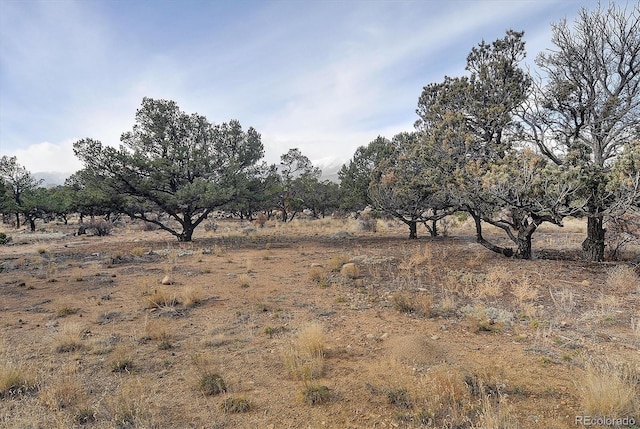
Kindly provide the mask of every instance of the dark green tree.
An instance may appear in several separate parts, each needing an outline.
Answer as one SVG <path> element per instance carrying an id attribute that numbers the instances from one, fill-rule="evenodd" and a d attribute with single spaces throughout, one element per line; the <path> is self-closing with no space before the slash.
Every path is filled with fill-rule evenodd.
<path id="1" fill-rule="evenodd" d="M 381 136 L 379 136 L 367 145 L 358 147 L 349 163 L 343 165 L 338 173 L 340 182 L 341 206 L 342 210 L 357 212 L 372 204 L 369 194 L 369 186 L 371 182 L 373 172 L 383 161 L 391 156 L 394 150 L 390 140 Z"/>
<path id="2" fill-rule="evenodd" d="M 516 115 L 530 94 L 531 80 L 519 65 L 525 55 L 523 33 L 508 31 L 505 37 L 490 44 L 483 42 L 473 49 L 467 58 L 468 77 L 446 78 L 443 83 L 427 85 L 420 98 L 418 112 L 420 119 L 416 124 L 424 142 L 422 150 L 439 173 L 434 176 L 448 196 L 450 204 L 468 212 L 475 221 L 477 242 L 491 250 L 509 256 L 531 258 L 531 236 L 542 222 L 560 223 L 563 216 L 572 213 L 568 196 L 575 194 L 577 188 L 554 182 L 558 175 L 548 171 L 547 166 L 531 153 L 521 151 L 521 125 Z M 502 229 L 517 246 L 516 250 L 489 242 L 483 235 L 482 226 L 483 221 Z"/>
<path id="3" fill-rule="evenodd" d="M 369 198 L 374 208 L 405 223 L 409 228 L 409 238 L 413 239 L 417 238 L 417 224 L 423 222 L 433 237 L 437 235 L 436 222 L 456 210 L 450 204 L 446 193 L 442 191 L 441 186 L 435 178 L 437 171 L 432 168 L 433 160 L 429 159 L 426 153 L 421 152 L 421 156 L 415 155 L 422 149 L 418 133 L 399 133 L 388 144 L 385 156 L 371 172 L 368 193 Z"/>
<path id="4" fill-rule="evenodd" d="M 320 169 L 313 166 L 312 162 L 297 148 L 292 148 L 285 154 L 281 155 L 281 160 L 278 167 L 278 171 L 280 178 L 279 191 L 277 201 L 277 206 L 281 213 L 282 222 L 286 222 L 292 220 L 298 213 L 307 207 L 307 199 L 312 195 L 314 187 L 316 186 L 322 173 Z"/>
<path id="5" fill-rule="evenodd" d="M 11 197 L 9 201 L 5 203 L 5 210 L 9 213 L 15 214 L 16 222 L 16 229 L 20 228 L 20 214 L 24 212 L 24 197 L 27 192 L 37 189 L 43 181 L 35 179 L 27 169 L 19 164 L 16 157 L 3 156 L 0 160 L 0 179 L 4 184 L 5 189 L 8 189 Z"/>
<path id="6" fill-rule="evenodd" d="M 310 209 L 314 218 L 325 217 L 327 213 L 336 210 L 340 207 L 340 188 L 338 184 L 329 180 L 316 180 L 315 183 L 311 183 L 312 187 L 310 193 L 306 199 L 306 208 Z"/>
<path id="7" fill-rule="evenodd" d="M 99 142 L 88 138 L 74 143 L 74 151 L 94 177 L 124 197 L 120 211 L 130 216 L 155 224 L 177 237 L 179 241 L 191 241 L 195 229 L 213 210 L 231 202 L 239 193 L 238 188 L 246 183 L 242 179 L 263 155 L 263 148 L 259 134 L 253 128 L 243 131 L 239 122 L 234 120 L 215 126 L 209 123 L 203 115 L 183 113 L 174 101 L 145 98 L 136 114 L 136 121 L 133 130 L 122 135 L 120 149 L 104 146 Z M 148 209 L 168 215 L 169 221 L 156 215 L 149 215 Z"/>
<path id="8" fill-rule="evenodd" d="M 111 179 L 94 171 L 87 169 L 82 169 L 70 176 L 65 182 L 65 187 L 70 190 L 72 200 L 71 202 L 72 210 L 78 214 L 80 219 L 81 224 L 88 215 L 92 222 L 96 216 L 102 216 L 108 219 L 113 215 L 119 213 L 120 207 L 123 207 L 125 196 L 119 193 L 116 186 L 110 184 Z"/>

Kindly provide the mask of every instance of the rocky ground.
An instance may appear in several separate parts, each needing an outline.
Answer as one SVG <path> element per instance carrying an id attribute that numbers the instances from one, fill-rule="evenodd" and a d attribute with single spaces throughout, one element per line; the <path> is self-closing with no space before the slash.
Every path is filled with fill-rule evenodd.
<path id="1" fill-rule="evenodd" d="M 232 221 L 221 221 L 216 231 L 198 230 L 193 243 L 179 243 L 166 233 L 132 224 L 115 229 L 109 237 L 73 236 L 76 226 L 50 225 L 37 234 L 3 230 L 13 236 L 13 245 L 0 247 L 0 426 L 9 428 L 128 427 L 153 428 L 475 428 L 576 428 L 576 416 L 597 414 L 635 419 L 638 426 L 638 378 L 640 374 L 640 287 L 635 268 L 637 248 L 626 254 L 626 262 L 593 264 L 575 258 L 585 230 L 579 221 L 564 230 L 544 229 L 534 237 L 537 255 L 555 259 L 514 260 L 495 255 L 474 243 L 465 225 L 450 229 L 448 237 L 407 240 L 404 225 L 378 220 L 376 231 L 363 231 L 355 220 L 302 220 L 287 224 L 268 222 L 264 229 Z M 615 391 L 632 395 L 626 401 Z"/>

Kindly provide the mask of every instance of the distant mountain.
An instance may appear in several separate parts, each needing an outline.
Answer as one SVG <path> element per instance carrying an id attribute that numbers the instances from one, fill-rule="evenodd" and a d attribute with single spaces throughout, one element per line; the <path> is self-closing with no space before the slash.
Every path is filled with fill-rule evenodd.
<path id="1" fill-rule="evenodd" d="M 342 159 L 333 157 L 329 157 L 318 160 L 312 161 L 313 165 L 321 169 L 322 173 L 321 180 L 329 180 L 337 183 L 339 182 L 338 173 L 343 164 L 347 162 Z"/>
<path id="2" fill-rule="evenodd" d="M 55 172 L 38 172 L 33 174 L 34 177 L 39 180 L 42 179 L 43 181 L 43 186 L 46 187 L 61 185 L 64 185 L 65 180 L 73 173 Z"/>
<path id="3" fill-rule="evenodd" d="M 338 173 L 343 164 L 347 162 L 339 158 L 331 157 L 327 157 L 316 161 L 312 161 L 313 165 L 321 169 L 322 173 L 321 180 L 329 180 L 337 183 L 339 182 Z M 64 185 L 65 180 L 74 173 L 54 172 L 38 172 L 33 174 L 36 179 L 43 179 L 43 187 L 48 187 L 60 185 Z"/>

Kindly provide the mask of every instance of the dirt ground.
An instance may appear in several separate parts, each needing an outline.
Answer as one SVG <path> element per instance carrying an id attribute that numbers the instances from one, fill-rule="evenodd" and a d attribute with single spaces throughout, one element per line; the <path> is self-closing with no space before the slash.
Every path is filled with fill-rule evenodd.
<path id="1" fill-rule="evenodd" d="M 107 237 L 72 235 L 77 226 L 48 224 L 38 234 L 3 230 L 13 236 L 13 245 L 0 247 L 0 427 L 13 428 L 424 428 L 576 428 L 576 417 L 595 412 L 584 392 L 596 369 L 610 379 L 637 383 L 640 372 L 640 287 L 637 277 L 628 277 L 638 262 L 638 252 L 627 252 L 625 262 L 594 264 L 573 258 L 585 233 L 580 220 L 562 230 L 547 228 L 534 235 L 534 249 L 541 258 L 528 261 L 503 258 L 475 244 L 470 229 L 451 226 L 448 237 L 408 239 L 405 225 L 379 220 L 376 231 L 364 231 L 356 220 L 297 220 L 289 224 L 270 222 L 263 228 L 234 221 L 220 221 L 216 231 L 197 229 L 193 243 L 180 243 L 163 231 L 146 231 L 140 223 L 118 227 Z M 640 424 L 637 397 L 625 408 L 611 408 L 610 413 L 623 412 Z"/>

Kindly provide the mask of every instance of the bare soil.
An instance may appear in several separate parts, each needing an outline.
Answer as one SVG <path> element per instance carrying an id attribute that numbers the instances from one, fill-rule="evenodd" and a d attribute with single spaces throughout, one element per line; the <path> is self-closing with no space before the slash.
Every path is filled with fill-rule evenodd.
<path id="1" fill-rule="evenodd" d="M 109 237 L 73 236 L 76 226 L 50 225 L 36 235 L 7 230 L 15 244 L 0 247 L 0 366 L 17 370 L 29 382 L 0 393 L 0 428 L 124 427 L 183 428 L 354 428 L 489 427 L 487 415 L 503 413 L 510 422 L 498 427 L 543 428 L 575 428 L 575 417 L 586 413 L 579 392 L 588 362 L 601 361 L 630 368 L 640 375 L 640 285 L 615 290 L 606 281 L 614 267 L 637 263 L 637 252 L 626 254 L 626 262 L 593 264 L 575 258 L 584 230 L 543 230 L 534 237 L 536 254 L 557 259 L 512 260 L 493 254 L 473 242 L 471 232 L 462 227 L 441 238 L 406 239 L 406 226 L 379 220 L 377 232 L 361 231 L 354 220 L 305 220 L 290 224 L 268 223 L 263 229 L 232 221 L 220 222 L 217 232 L 198 230 L 193 243 L 180 243 L 163 231 L 147 231 L 135 224 L 115 229 Z M 296 376 L 287 366 L 286 354 L 304 328 L 314 324 L 323 328 L 325 345 L 321 376 Z M 225 380 L 226 392 L 206 396 L 200 385 L 203 374 L 216 373 Z M 249 410 L 235 413 L 223 408 L 226 400 L 247 399 Z M 304 397 L 305 390 L 326 385 L 326 396 L 314 404 Z M 75 329 L 79 334 L 75 348 L 60 348 L 64 336 Z M 354 263 L 358 272 L 353 275 L 339 273 L 342 262 Z M 160 293 L 176 299 L 156 305 L 149 302 Z M 404 297 L 412 308 L 401 308 L 399 299 Z"/>

